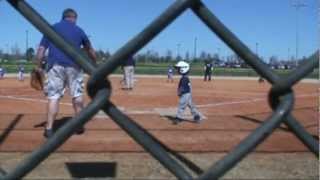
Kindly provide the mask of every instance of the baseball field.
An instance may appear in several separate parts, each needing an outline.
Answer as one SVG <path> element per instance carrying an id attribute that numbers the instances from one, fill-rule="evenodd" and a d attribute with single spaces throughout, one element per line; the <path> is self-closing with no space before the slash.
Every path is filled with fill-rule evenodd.
<path id="1" fill-rule="evenodd" d="M 199 124 L 193 122 L 187 108 L 185 116 L 187 120 L 177 125 L 172 125 L 172 119 L 175 115 L 178 103 L 176 92 L 179 77 L 175 77 L 174 83 L 167 83 L 165 76 L 140 76 L 136 77 L 135 87 L 133 91 L 121 91 L 121 76 L 111 76 L 112 88 L 112 102 L 171 150 L 179 154 L 199 168 L 197 172 L 205 171 L 209 166 L 231 150 L 242 140 L 263 123 L 265 119 L 271 115 L 272 111 L 268 103 L 268 93 L 271 87 L 268 82 L 258 83 L 257 78 L 215 78 L 210 82 L 205 82 L 199 77 L 191 77 L 194 102 L 205 119 Z M 76 177 L 67 166 L 69 162 L 76 163 L 94 162 L 107 163 L 109 170 L 109 174 L 103 177 L 122 179 L 131 178 L 145 178 L 165 179 L 172 178 L 172 175 L 148 154 L 104 113 L 100 112 L 85 125 L 86 131 L 82 134 L 73 136 L 42 164 L 26 177 L 32 179 L 65 179 Z M 0 80 L 0 167 L 4 170 L 8 171 L 13 168 L 33 150 L 40 147 L 44 142 L 43 131 L 46 119 L 46 99 L 42 92 L 30 89 L 28 76 L 24 81 L 18 81 L 14 76 Z M 279 178 L 283 179 L 302 178 L 318 178 L 318 160 L 313 155 L 283 123 L 274 133 L 258 146 L 255 151 L 251 154 L 233 170 L 226 174 L 225 178 Z M 318 139 L 319 128 L 319 106 L 318 81 L 310 81 L 306 80 L 294 86 L 295 100 L 293 114 L 309 133 Z M 70 98 L 67 94 L 61 101 L 59 117 L 55 122 L 55 129 L 59 128 L 73 116 L 73 111 Z M 85 100 L 86 104 L 90 102 L 90 98 L 86 95 Z"/>

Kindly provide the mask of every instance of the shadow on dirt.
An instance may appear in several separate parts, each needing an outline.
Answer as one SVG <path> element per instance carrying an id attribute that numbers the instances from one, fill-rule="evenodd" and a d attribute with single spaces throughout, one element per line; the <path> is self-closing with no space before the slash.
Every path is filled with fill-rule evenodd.
<path id="1" fill-rule="evenodd" d="M 262 124 L 264 121 L 257 119 L 246 116 L 240 115 L 236 115 L 235 117 L 250 121 L 251 122 L 259 124 Z M 277 128 L 287 132 L 291 132 L 288 128 L 280 127 Z"/>
<path id="2" fill-rule="evenodd" d="M 116 168 L 117 166 L 115 162 L 67 162 L 66 165 L 67 168 L 73 178 L 115 178 L 116 176 Z"/>
<path id="3" fill-rule="evenodd" d="M 8 126 L 9 127 L 5 128 L 3 132 L 0 136 L 0 146 L 3 143 L 10 133 L 21 120 L 21 118 L 25 115 L 21 114 L 18 114 Z"/>
<path id="4" fill-rule="evenodd" d="M 70 120 L 73 118 L 71 117 L 70 117 L 66 116 L 68 117 L 63 117 L 59 119 L 56 119 L 53 124 L 53 128 L 54 132 L 56 131 Z M 39 123 L 35 125 L 34 124 L 34 128 L 40 128 L 40 127 L 44 128 L 46 126 L 46 122 L 45 121 L 40 123 Z M 81 128 L 77 130 L 76 133 L 77 134 L 83 134 L 84 132 L 84 128 Z"/>
<path id="5" fill-rule="evenodd" d="M 174 116 L 168 115 L 164 115 L 166 116 L 161 116 L 163 117 L 170 121 L 174 124 L 174 123 L 176 119 L 176 117 Z M 197 123 L 195 121 L 187 119 L 180 119 L 180 122 L 179 123 L 185 122 L 190 123 Z"/>
<path id="6" fill-rule="evenodd" d="M 249 117 L 240 115 L 239 115 L 234 116 L 242 119 L 247 120 L 248 120 L 248 121 L 260 124 L 264 123 L 263 122 L 263 121 Z M 307 129 L 308 128 L 314 127 L 316 126 L 317 128 L 318 124 L 313 124 L 303 127 Z M 288 128 L 280 127 L 277 128 L 287 132 L 291 132 Z M 312 137 L 318 140 L 319 140 L 319 136 L 317 135 L 311 134 Z"/>

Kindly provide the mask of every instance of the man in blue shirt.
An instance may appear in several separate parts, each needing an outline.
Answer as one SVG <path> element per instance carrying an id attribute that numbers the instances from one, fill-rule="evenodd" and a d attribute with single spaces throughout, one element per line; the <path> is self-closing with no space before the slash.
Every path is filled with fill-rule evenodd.
<path id="1" fill-rule="evenodd" d="M 83 91 L 84 86 L 83 79 L 83 72 L 73 59 L 67 55 L 57 47 L 44 36 L 41 41 L 37 53 L 38 70 L 41 70 L 41 63 L 48 48 L 49 52 L 46 60 L 47 66 L 46 65 L 47 79 L 44 89 L 46 95 L 48 99 L 47 116 L 47 122 L 44 134 L 44 136 L 48 138 L 53 135 L 53 123 L 58 113 L 60 100 L 64 94 L 65 89 L 68 88 L 69 92 L 72 97 L 72 102 L 75 114 L 79 113 L 83 108 Z M 90 58 L 95 61 L 96 57 L 95 52 L 87 36 L 83 30 L 76 25 L 77 15 L 76 11 L 72 9 L 66 9 L 63 13 L 61 21 L 53 25 L 53 29 L 75 48 L 79 50 L 83 47 Z"/>
<path id="2" fill-rule="evenodd" d="M 183 113 L 185 109 L 188 106 L 190 108 L 193 118 L 196 123 L 199 123 L 202 119 L 200 112 L 197 109 L 193 103 L 192 96 L 191 87 L 191 83 L 189 79 L 188 74 L 190 69 L 190 65 L 184 61 L 180 61 L 175 65 L 175 69 L 176 67 L 178 72 L 181 76 L 181 78 L 179 82 L 177 93 L 179 97 L 179 103 L 176 117 L 174 122 L 172 123 L 177 124 L 183 120 Z"/>

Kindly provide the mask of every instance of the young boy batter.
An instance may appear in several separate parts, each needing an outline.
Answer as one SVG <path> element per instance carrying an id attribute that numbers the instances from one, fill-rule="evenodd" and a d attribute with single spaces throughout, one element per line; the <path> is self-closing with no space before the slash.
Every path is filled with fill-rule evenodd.
<path id="1" fill-rule="evenodd" d="M 178 124 L 179 122 L 183 121 L 183 117 L 182 116 L 184 111 L 187 106 L 190 108 L 193 118 L 196 123 L 200 123 L 201 119 L 201 117 L 200 113 L 196 108 L 192 100 L 191 83 L 189 79 L 188 74 L 190 69 L 190 65 L 187 63 L 183 61 L 179 61 L 175 66 L 178 72 L 181 76 L 181 78 L 179 82 L 177 93 L 179 97 L 179 103 L 176 117 L 174 121 L 174 124 Z"/>

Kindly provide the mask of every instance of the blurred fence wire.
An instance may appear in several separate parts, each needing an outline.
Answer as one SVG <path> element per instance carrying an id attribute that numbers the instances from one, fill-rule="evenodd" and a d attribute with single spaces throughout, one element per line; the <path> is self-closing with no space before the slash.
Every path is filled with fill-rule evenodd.
<path id="1" fill-rule="evenodd" d="M 283 123 L 286 124 L 291 131 L 293 133 L 318 157 L 319 148 L 318 141 L 311 136 L 295 118 L 292 114 L 293 105 L 295 99 L 292 87 L 319 66 L 317 60 L 310 60 L 293 71 L 285 77 L 280 77 L 273 72 L 270 68 L 243 43 L 208 9 L 202 1 L 198 0 L 176 0 L 169 7 L 138 34 L 129 41 L 109 58 L 107 62 L 97 67 L 89 60 L 65 41 L 61 36 L 54 31 L 44 18 L 40 15 L 24 0 L 7 0 L 13 7 L 53 43 L 76 61 L 90 76 L 87 86 L 88 93 L 92 99 L 88 106 L 84 108 L 79 115 L 75 117 L 56 132 L 52 138 L 48 139 L 42 146 L 35 150 L 11 171 L 7 172 L 3 170 L 0 173 L 1 179 L 21 179 L 43 161 L 69 138 L 78 127 L 81 127 L 91 119 L 100 109 L 108 115 L 129 135 L 168 170 L 179 179 L 217 179 L 222 176 L 262 142 L 277 128 Z M 233 150 L 198 177 L 193 177 L 182 163 L 172 157 L 170 152 L 159 143 L 159 141 L 134 121 L 116 107 L 110 100 L 111 92 L 111 85 L 107 77 L 126 59 L 137 52 L 153 39 L 184 12 L 190 8 L 196 16 L 214 33 L 223 41 L 261 76 L 272 84 L 269 94 L 269 103 L 273 110 L 272 114 L 267 118 L 261 126 L 256 129 L 247 137 L 238 144 Z"/>

